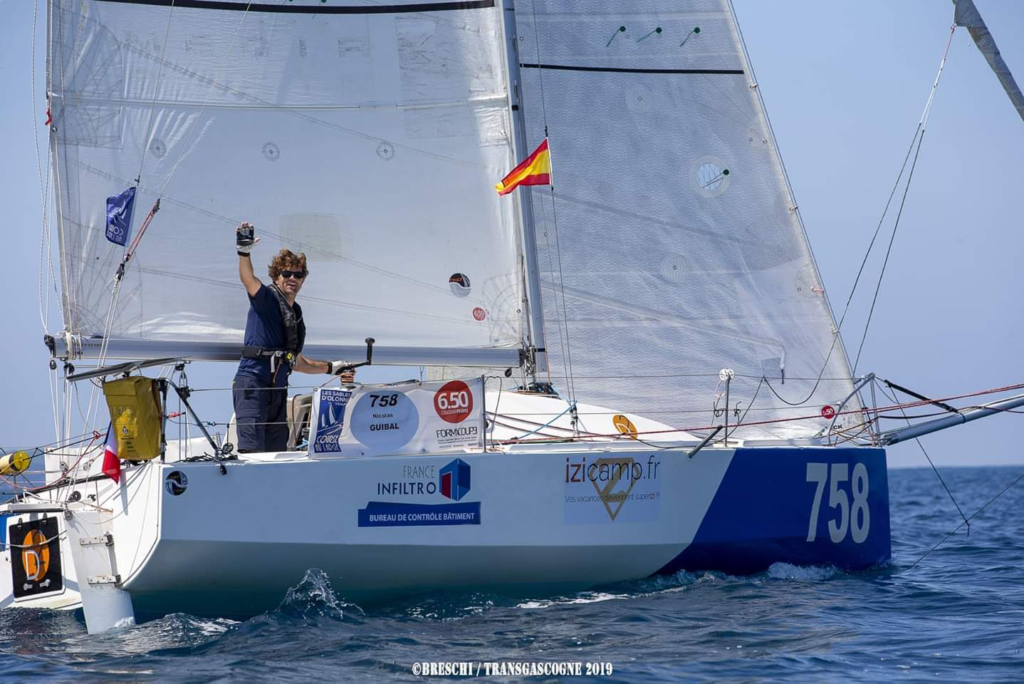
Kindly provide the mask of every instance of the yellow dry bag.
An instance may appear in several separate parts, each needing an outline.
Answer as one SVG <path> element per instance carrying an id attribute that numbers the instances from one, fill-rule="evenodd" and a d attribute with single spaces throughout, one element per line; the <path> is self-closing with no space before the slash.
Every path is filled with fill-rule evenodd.
<path id="1" fill-rule="evenodd" d="M 111 427 L 117 435 L 118 455 L 122 460 L 143 461 L 152 459 L 160 454 L 161 434 L 161 403 L 156 382 L 152 379 L 140 376 L 133 376 L 103 383 L 103 389 L 110 413 Z"/>

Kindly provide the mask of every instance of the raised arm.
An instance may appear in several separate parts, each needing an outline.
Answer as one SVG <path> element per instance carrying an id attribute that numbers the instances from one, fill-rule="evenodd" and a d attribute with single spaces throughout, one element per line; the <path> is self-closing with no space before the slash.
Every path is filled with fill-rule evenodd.
<path id="1" fill-rule="evenodd" d="M 260 238 L 254 237 L 254 226 L 244 221 L 236 230 L 236 247 L 239 258 L 239 273 L 240 279 L 250 297 L 254 297 L 261 287 L 261 282 L 255 275 L 251 261 L 250 252 Z"/>

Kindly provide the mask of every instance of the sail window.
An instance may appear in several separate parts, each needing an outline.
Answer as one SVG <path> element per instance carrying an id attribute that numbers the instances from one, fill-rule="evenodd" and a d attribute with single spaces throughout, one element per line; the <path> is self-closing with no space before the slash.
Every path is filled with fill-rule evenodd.
<path id="1" fill-rule="evenodd" d="M 713 197 L 724 193 L 728 186 L 730 172 L 722 161 L 713 157 L 704 157 L 696 162 L 694 166 L 694 182 L 698 191 L 708 197 Z"/>
<path id="2" fill-rule="evenodd" d="M 453 295 L 460 297 L 465 297 L 469 295 L 471 291 L 471 285 L 469 277 L 462 273 L 454 273 L 449 279 L 449 288 Z"/>

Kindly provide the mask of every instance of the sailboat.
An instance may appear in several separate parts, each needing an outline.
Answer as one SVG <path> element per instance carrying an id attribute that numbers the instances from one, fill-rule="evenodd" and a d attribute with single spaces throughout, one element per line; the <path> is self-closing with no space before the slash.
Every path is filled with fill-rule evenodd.
<path id="1" fill-rule="evenodd" d="M 0 462 L 0 475 L 19 477 L 28 457 L 44 460 L 47 482 L 0 506 L 6 539 L 0 562 L 0 607 L 83 608 L 89 632 L 101 632 L 170 612 L 241 617 L 272 608 L 309 567 L 323 569 L 339 592 L 358 602 L 424 591 L 566 592 L 683 569 L 751 573 L 781 562 L 858 570 L 885 563 L 892 556 L 885 445 L 1023 404 L 1021 397 L 896 431 L 879 431 L 869 376 L 855 378 L 819 275 L 731 6 L 727 0 L 634 3 L 467 0 L 444 2 L 177 0 L 50 0 L 48 96 L 64 329 L 46 338 L 64 389 L 60 444 Z M 234 228 L 256 220 L 267 256 L 280 246 L 307 254 L 311 275 L 301 297 L 309 332 L 304 353 L 313 358 L 428 368 L 424 380 L 388 385 L 324 386 L 292 400 L 290 450 L 242 455 L 211 433 L 189 403 L 188 364 L 239 360 L 246 302 L 235 274 Z M 156 411 L 157 451 L 120 461 L 115 481 L 104 469 L 100 386 L 127 380 Z M 552 151 L 551 183 L 498 196 L 493 184 L 545 140 Z M 141 222 L 116 245 L 105 236 L 104 200 L 132 187 Z M 176 401 L 190 430 L 176 439 L 167 422 Z M 110 415 L 120 455 L 127 424 Z"/>

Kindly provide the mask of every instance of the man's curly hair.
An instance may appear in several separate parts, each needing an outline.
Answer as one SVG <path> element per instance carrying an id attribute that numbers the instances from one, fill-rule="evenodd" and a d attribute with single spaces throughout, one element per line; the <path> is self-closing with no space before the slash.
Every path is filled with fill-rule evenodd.
<path id="1" fill-rule="evenodd" d="M 296 254 L 287 249 L 282 249 L 272 260 L 269 266 L 269 274 L 271 278 L 275 280 L 284 270 L 295 270 L 300 271 L 304 274 L 308 274 L 306 256 L 304 253 Z"/>

